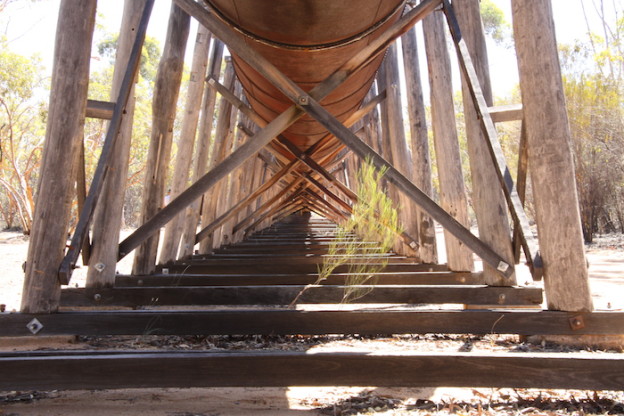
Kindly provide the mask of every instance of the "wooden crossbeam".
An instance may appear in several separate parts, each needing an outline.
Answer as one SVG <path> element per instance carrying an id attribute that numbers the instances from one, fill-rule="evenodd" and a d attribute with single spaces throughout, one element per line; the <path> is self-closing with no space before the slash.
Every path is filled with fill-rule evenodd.
<path id="1" fill-rule="evenodd" d="M 524 115 L 522 104 L 511 104 L 509 105 L 497 106 L 488 108 L 488 112 L 493 122 L 496 123 L 512 121 L 519 121 L 523 119 Z"/>
<path id="2" fill-rule="evenodd" d="M 117 275 L 115 282 L 115 287 L 136 287 L 165 286 L 224 286 L 301 285 L 314 284 L 318 279 L 318 273 L 304 274 L 241 274 L 237 275 L 217 274 L 212 275 L 198 274 L 193 275 L 189 274 L 178 275 L 164 274 L 144 276 Z M 438 271 L 433 272 L 376 273 L 372 275 L 375 285 L 467 285 L 481 284 L 482 280 L 481 273 L 453 272 Z M 348 277 L 354 275 L 347 273 L 334 273 L 319 284 L 326 285 L 344 285 Z"/>
<path id="3" fill-rule="evenodd" d="M 111 120 L 113 116 L 115 105 L 115 103 L 96 100 L 87 100 L 86 117 L 91 118 L 96 118 L 100 119 Z"/>
<path id="4" fill-rule="evenodd" d="M 183 192 L 122 242 L 119 247 L 119 260 L 125 256 L 208 190 L 217 182 L 265 146 L 278 135 L 303 116 L 304 112 L 296 106 L 292 106 L 281 114 L 255 135 L 254 140 L 250 140 L 240 147 L 218 165 Z M 385 50 L 387 46 L 430 12 L 440 5 L 441 0 L 425 0 L 410 11 L 379 37 L 344 64 L 325 80 L 316 86 L 307 94 L 301 95 L 303 101 L 310 96 L 319 101 L 324 98 L 353 74 Z M 205 26 L 218 38 L 227 43 L 229 48 L 250 63 L 268 79 L 276 77 L 282 82 L 295 87 L 294 91 L 301 91 L 298 87 L 282 74 L 270 63 L 247 47 L 231 30 L 209 11 L 192 0 L 175 0 L 178 6 Z"/>
<path id="5" fill-rule="evenodd" d="M 238 232 L 243 226 L 259 216 L 260 219 L 264 219 L 266 216 L 263 212 L 268 209 L 289 192 L 293 191 L 295 187 L 299 186 L 304 180 L 300 178 L 290 183 L 280 191 L 271 198 L 265 202 L 257 209 L 251 214 L 238 223 L 233 227 L 233 232 Z M 293 196 L 290 198 L 294 199 L 295 192 L 292 192 Z"/>
<path id="6" fill-rule="evenodd" d="M 323 138 L 311 148 L 302 152 L 287 139 L 280 135 L 277 139 L 298 159 L 291 161 L 288 165 L 288 170 L 283 169 L 276 173 L 279 177 L 272 177 L 270 183 L 265 183 L 257 190 L 243 199 L 233 207 L 199 232 L 196 237 L 196 243 L 209 235 L 217 228 L 230 218 L 241 210 L 275 183 L 279 179 L 292 171 L 303 163 L 307 165 L 319 173 L 351 199 L 352 201 L 357 200 L 357 196 L 349 188 L 345 186 L 313 159 L 312 155 L 316 154 L 328 138 Z M 233 94 L 224 86 L 214 79 L 209 77 L 208 84 L 225 97 L 232 105 L 240 110 L 259 126 L 264 127 L 267 123 L 250 108 Z M 348 126 L 352 125 L 385 98 L 385 91 L 372 98 L 346 120 L 344 124 Z M 246 134 L 251 138 L 254 134 L 248 131 Z M 414 240 L 408 236 L 403 237 L 409 239 L 408 244 Z"/>
<path id="7" fill-rule="evenodd" d="M 195 242 L 197 243 L 210 235 L 215 230 L 224 223 L 246 207 L 285 176 L 291 173 L 297 166 L 297 162 L 293 161 L 281 169 L 259 187 L 248 195 L 242 199 L 226 212 L 217 218 L 210 224 L 204 227 L 195 237 Z"/>
<path id="8" fill-rule="evenodd" d="M 336 386 L 474 387 L 548 388 L 605 390 L 620 390 L 624 384 L 624 359 L 618 354 L 603 354 L 596 356 L 584 354 L 499 354 L 483 355 L 475 353 L 439 353 L 435 354 L 407 353 L 382 354 L 370 352 L 207 352 L 203 351 L 175 352 L 100 351 L 91 353 L 82 351 L 54 352 L 3 353 L 0 357 L 0 372 L 12 375 L 0 379 L 0 390 L 106 389 L 160 387 L 187 387 Z"/>
<path id="9" fill-rule="evenodd" d="M 428 333 L 469 334 L 569 335 L 599 335 L 624 334 L 624 312 L 598 312 L 578 314 L 552 311 L 457 310 L 452 311 L 424 310 L 317 310 L 255 309 L 193 311 L 103 311 L 61 312 L 53 314 L 0 314 L 0 336 L 32 336 L 27 326 L 34 318 L 41 322 L 42 327 L 38 335 L 184 335 L 298 335 L 353 334 L 369 335 L 382 334 L 424 334 Z M 573 325 L 572 321 L 582 321 L 583 326 Z"/>
<path id="10" fill-rule="evenodd" d="M 159 274 L 165 268 L 174 278 L 175 275 L 194 274 L 227 274 L 276 273 L 280 274 L 287 273 L 318 273 L 318 268 L 319 258 L 311 258 L 301 257 L 288 261 L 275 262 L 275 258 L 263 258 L 255 259 L 251 261 L 242 259 L 214 261 L 197 264 L 196 263 L 186 264 L 182 263 L 163 266 L 157 268 Z M 430 270 L 444 270 L 445 265 L 421 265 L 407 262 L 403 263 L 399 263 L 392 258 L 389 263 L 385 265 L 384 272 L 404 272 Z M 341 265 L 335 271 L 335 273 L 346 273 L 350 270 L 348 265 Z"/>
<path id="11" fill-rule="evenodd" d="M 195 305 L 289 305 L 307 286 L 281 285 L 279 286 L 242 286 L 189 287 L 103 288 L 99 289 L 67 288 L 61 292 L 61 306 L 66 307 L 103 306 L 131 307 L 142 306 Z M 445 304 L 498 305 L 502 306 L 517 305 L 540 305 L 542 301 L 542 292 L 540 288 L 495 287 L 462 285 L 458 286 L 405 286 L 383 285 L 381 286 L 362 286 L 356 288 L 367 294 L 358 299 L 358 303 L 379 304 Z M 308 287 L 297 300 L 299 304 L 341 304 L 346 289 L 354 290 L 357 286 L 328 286 Z"/>
<path id="12" fill-rule="evenodd" d="M 378 168 L 388 168 L 386 177 L 427 212 L 446 229 L 485 261 L 507 277 L 513 276 L 513 268 L 499 255 L 474 235 L 445 211 L 428 196 L 365 143 L 356 136 L 319 104 L 318 95 L 325 96 L 318 92 L 323 92 L 349 74 L 348 68 L 361 63 L 363 58 L 366 62 L 385 50 L 388 44 L 408 30 L 415 23 L 440 5 L 440 1 L 424 1 L 411 10 L 383 34 L 362 50 L 324 81 L 316 87 L 308 94 L 261 56 L 253 52 L 224 25 L 220 26 L 209 17 L 211 12 L 203 9 L 191 0 L 176 0 L 177 4 L 203 23 L 216 26 L 213 33 L 225 40 L 232 50 L 253 67 L 285 95 L 321 124 L 362 158 L 370 157 L 373 164 Z"/>

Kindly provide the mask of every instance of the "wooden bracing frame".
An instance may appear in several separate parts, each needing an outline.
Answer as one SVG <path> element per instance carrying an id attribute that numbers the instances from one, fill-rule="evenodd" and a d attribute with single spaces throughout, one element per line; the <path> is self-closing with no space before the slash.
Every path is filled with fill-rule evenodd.
<path id="1" fill-rule="evenodd" d="M 378 104 L 396 98 L 390 85 L 364 103 L 348 120 L 341 123 L 318 103 L 362 67 L 384 52 L 395 39 L 432 12 L 445 13 L 492 161 L 514 221 L 516 260 L 522 248 L 536 280 L 541 274 L 541 262 L 522 207 L 526 184 L 528 139 L 523 123 L 517 189 L 511 180 L 492 123 L 521 115 L 523 109 L 488 109 L 449 0 L 423 0 L 323 82 L 307 93 L 243 43 L 215 14 L 195 0 L 175 0 L 175 4 L 197 20 L 233 51 L 294 103 L 269 124 L 216 79 L 214 70 L 207 80 L 212 95 L 215 91 L 261 129 L 254 132 L 250 122 L 238 128 L 248 139 L 118 246 L 120 259 L 253 156 L 254 184 L 241 189 L 227 212 L 209 222 L 194 238 L 199 243 L 225 223 L 233 235 L 248 234 L 247 241 L 159 266 L 152 275 L 115 276 L 113 287 L 64 288 L 60 294 L 62 308 L 210 306 L 210 310 L 87 310 L 46 313 L 0 314 L 0 336 L 51 335 L 193 335 L 447 333 L 461 334 L 604 335 L 624 333 L 622 313 L 568 309 L 576 312 L 541 311 L 542 290 L 534 287 L 511 287 L 513 266 L 453 218 L 396 168 L 379 154 L 348 129 Z M 624 360 L 614 355 L 591 357 L 579 354 L 506 356 L 470 354 L 356 354 L 277 352 L 212 353 L 208 352 L 55 352 L 0 353 L 0 368 L 12 376 L 0 382 L 0 389 L 64 388 L 68 389 L 142 387 L 337 385 L 539 387 L 605 389 L 621 389 Z M 389 168 L 385 178 L 502 275 L 504 284 L 484 286 L 483 273 L 450 271 L 449 267 L 389 253 L 364 256 L 365 249 L 350 256 L 352 264 L 386 264 L 373 290 L 363 295 L 363 304 L 468 303 L 490 310 L 382 309 L 354 305 L 353 310 L 324 308 L 343 301 L 343 291 L 353 274 L 348 264 L 340 264 L 326 280 L 318 282 L 318 269 L 335 234 L 334 224 L 348 217 L 358 196 L 341 178 L 344 159 L 351 154 L 371 159 L 377 168 Z M 60 281 L 66 284 L 79 254 L 108 163 L 105 151 L 70 248 L 60 270 Z M 326 136 L 303 151 L 282 135 L 285 129 L 307 114 L 329 131 Z M 112 148 L 125 97 L 123 87 L 117 103 L 90 102 L 87 113 L 112 120 L 105 147 Z M 302 210 L 315 212 L 328 219 L 313 224 L 307 215 L 290 215 Z M 277 308 L 273 305 L 288 305 L 294 298 L 301 301 L 300 309 Z M 136 68 L 132 63 L 126 70 L 126 79 L 133 78 Z M 408 235 L 402 235 L 407 246 L 417 242 Z M 534 309 L 509 311 L 502 308 L 519 306 Z M 214 309 L 214 305 L 238 305 L 234 308 Z M 134 58 L 143 41 L 137 36 Z M 275 224 L 251 235 L 269 222 Z"/>
<path id="2" fill-rule="evenodd" d="M 353 201 L 358 198 L 311 158 L 319 148 L 323 148 L 324 140 L 302 154 L 280 134 L 305 113 L 314 118 L 331 133 L 325 138 L 336 137 L 351 151 L 361 158 L 369 158 L 377 168 L 388 168 L 386 178 L 486 262 L 506 276 L 511 276 L 514 268 L 452 217 L 382 157 L 324 109 L 319 102 L 357 70 L 385 50 L 387 46 L 417 22 L 440 6 L 444 9 L 457 47 L 460 64 L 470 84 L 474 102 L 479 111 L 481 122 L 513 217 L 529 264 L 535 278 L 541 277 L 541 262 L 519 198 L 501 152 L 493 123 L 486 106 L 467 51 L 456 23 L 452 7 L 448 1 L 425 0 L 408 12 L 382 35 L 308 93 L 304 91 L 236 37 L 230 28 L 213 13 L 192 0 L 176 0 L 176 4 L 227 44 L 230 49 L 252 66 L 293 102 L 292 106 L 268 124 L 264 123 L 247 108 L 234 100 L 212 79 L 209 83 L 235 103 L 236 107 L 254 121 L 266 125 L 249 140 L 211 170 L 122 242 L 119 247 L 119 258 L 123 257 L 192 203 L 220 180 L 277 138 L 287 153 L 293 155 L 295 159 L 283 168 L 269 181 L 238 202 L 231 210 L 208 225 L 196 236 L 197 242 L 226 221 L 269 188 L 294 171 L 302 162 Z M 345 217 L 346 203 L 311 176 L 304 176 L 304 179 L 343 208 L 339 209 L 310 190 L 296 196 L 301 199 L 295 207 L 303 205 L 333 218 Z M 73 239 L 71 248 L 60 269 L 61 282 L 67 284 L 88 227 L 91 213 L 85 210 Z M 274 197 L 262 206 L 267 210 L 260 218 L 289 211 L 293 206 L 293 202 L 284 202 L 272 208 L 281 198 Z M 99 190 L 96 185 L 90 193 L 91 200 L 86 203 L 91 211 Z M 408 244 L 416 243 L 410 236 L 403 236 Z M 124 106 L 116 105 L 112 119 Z M 113 123 L 109 132 L 111 142 L 115 131 Z M 234 229 L 240 230 L 244 223 L 251 221 L 252 216 Z M 99 164 L 106 166 L 106 154 Z M 381 94 L 370 105 L 383 98 Z M 288 191 L 281 191 L 280 197 Z"/>

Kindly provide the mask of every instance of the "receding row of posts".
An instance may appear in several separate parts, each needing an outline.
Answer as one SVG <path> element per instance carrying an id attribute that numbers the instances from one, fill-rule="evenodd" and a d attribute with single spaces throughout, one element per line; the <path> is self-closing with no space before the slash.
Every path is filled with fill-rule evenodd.
<path id="1" fill-rule="evenodd" d="M 223 43 L 198 25 L 184 109 L 177 109 L 191 18 L 173 2 L 165 42 L 154 90 L 152 130 L 145 177 L 141 218 L 144 223 L 162 209 L 167 188 L 172 199 L 250 139 L 259 126 L 239 108 L 246 102 L 231 59 L 226 56 Z M 536 0 L 529 9 L 521 0 L 512 0 L 514 26 L 539 240 L 545 268 L 546 294 L 551 310 L 592 310 L 577 206 L 572 161 L 568 143 L 570 138 L 562 92 L 550 0 Z M 213 248 L 242 239 L 247 234 L 270 224 L 273 218 L 302 208 L 293 202 L 294 197 L 331 219 L 339 220 L 348 216 L 348 206 L 357 199 L 353 193 L 356 180 L 355 173 L 361 161 L 340 143 L 312 157 L 329 172 L 290 170 L 265 191 L 239 207 L 238 202 L 257 189 L 299 157 L 283 143 L 275 142 L 241 165 L 168 223 L 163 236 L 154 233 L 135 252 L 133 274 L 152 273 L 158 265 L 193 254 L 194 250 L 208 254 Z M 86 106 L 91 42 L 97 1 L 61 1 L 49 115 L 38 198 L 28 256 L 22 308 L 23 312 L 53 312 L 58 309 L 60 292 L 57 271 L 64 252 Z M 416 32 L 414 28 L 402 35 L 400 45 L 392 44 L 365 101 L 384 97 L 380 104 L 351 122 L 356 133 L 426 194 L 432 196 L 432 164 Z M 468 205 L 455 116 L 451 66 L 444 13 L 436 10 L 422 22 L 430 94 L 431 126 L 440 205 L 464 226 L 469 227 Z M 464 107 L 472 189 L 472 202 L 480 238 L 509 264 L 513 265 L 511 226 L 503 194 L 466 82 L 463 78 Z M 127 103 L 109 175 L 94 217 L 87 285 L 112 286 L 114 282 L 123 204 L 123 188 L 127 174 L 134 101 Z M 431 216 L 389 183 L 389 192 L 398 207 L 406 236 L 395 248 L 428 264 L 438 262 L 435 226 Z M 493 106 L 487 54 L 477 0 L 455 0 L 453 5 L 488 105 Z M 121 26 L 111 96 L 113 102 L 127 64 L 145 0 L 126 0 Z M 447 264 L 452 271 L 474 270 L 473 252 L 449 233 L 445 234 Z M 516 278 L 505 279 L 493 268 L 485 264 L 483 278 L 489 285 L 513 285 Z M 199 242 L 196 233 L 233 209 L 237 211 Z M 175 162 L 171 158 L 174 119 L 183 110 L 182 121 Z M 236 101 L 216 92 L 216 86 L 206 84 L 211 80 L 230 92 Z M 169 166 L 174 166 L 171 185 L 166 184 Z M 328 179 L 328 174 L 337 177 L 341 184 Z M 401 50 L 404 71 L 399 70 Z M 300 187 L 303 183 L 311 184 L 307 191 Z"/>

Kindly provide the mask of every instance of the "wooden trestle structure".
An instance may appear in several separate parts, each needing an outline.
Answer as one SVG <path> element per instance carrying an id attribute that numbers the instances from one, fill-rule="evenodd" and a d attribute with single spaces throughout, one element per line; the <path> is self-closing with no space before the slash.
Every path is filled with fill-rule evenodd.
<path id="1" fill-rule="evenodd" d="M 357 2 L 242 0 L 174 0 L 154 93 L 153 122 L 143 201 L 143 225 L 119 244 L 119 234 L 134 104 L 133 87 L 153 0 L 126 0 L 120 35 L 110 102 L 87 101 L 90 50 L 97 0 L 61 1 L 46 145 L 28 259 L 21 314 L 0 314 L 0 336 L 84 335 L 409 334 L 421 333 L 555 335 L 624 334 L 624 314 L 612 312 L 593 312 L 582 239 L 550 0 L 511 0 L 523 104 L 506 108 L 493 107 L 478 0 L 361 0 Z M 621 389 L 624 384 L 624 360 L 618 355 L 534 354 L 499 355 L 254 352 L 237 353 L 185 352 L 53 351 L 0 354 L 0 389 L 330 385 L 527 387 Z M 366 158 L 386 172 L 389 191 L 405 228 L 392 253 L 382 256 L 387 265 L 354 305 L 341 305 L 350 268 L 342 265 L 322 284 L 313 285 L 339 223 L 349 217 L 358 198 L 353 185 L 358 164 Z M 109 130 L 88 195 L 80 199 L 81 215 L 69 247 L 65 243 L 76 176 L 84 117 L 110 119 Z M 479 238 L 470 232 L 453 105 L 447 27 L 461 66 L 467 141 Z M 191 17 L 199 22 L 169 202 L 164 206 L 164 186 L 171 160 L 172 132 Z M 431 164 L 415 27 L 422 22 L 431 95 L 431 121 L 441 202 L 432 200 Z M 523 120 L 517 185 L 512 179 L 497 137 L 495 122 Z M 538 238 L 533 236 L 522 204 L 530 165 Z M 86 288 L 65 288 L 81 253 L 89 268 Z M 522 252 L 534 280 L 544 280 L 544 288 L 517 285 L 515 273 Z M 434 222 L 444 227 L 447 264 L 438 263 Z M 136 249 L 132 275 L 116 275 L 116 262 Z M 404 128 L 401 91 L 407 92 L 409 135 Z M 382 261 L 366 254 L 355 254 L 349 263 Z M 483 261 L 483 272 L 474 272 L 473 252 Z"/>

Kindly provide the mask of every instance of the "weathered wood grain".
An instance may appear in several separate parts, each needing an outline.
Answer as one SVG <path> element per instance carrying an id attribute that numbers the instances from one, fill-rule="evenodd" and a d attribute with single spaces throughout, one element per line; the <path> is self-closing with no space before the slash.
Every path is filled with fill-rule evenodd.
<path id="1" fill-rule="evenodd" d="M 535 0 L 529 8 L 524 1 L 512 0 L 513 22 L 527 135 L 528 151 L 539 241 L 544 265 L 544 279 L 549 309 L 575 311 L 592 310 L 592 304 L 576 189 L 574 167 L 570 144 L 571 139 L 560 71 L 551 2 L 547 0 Z"/>
<path id="2" fill-rule="evenodd" d="M 156 352 L 112 351 L 87 354 L 78 351 L 63 353 L 5 353 L 0 358 L 0 371 L 13 376 L 0 379 L 0 390 L 105 389 L 160 387 L 196 387 L 323 386 L 341 386 L 467 387 L 564 388 L 599 390 L 619 390 L 624 383 L 624 358 L 614 354 L 595 356 L 575 354 L 501 354 L 486 356 L 470 353 L 438 354 L 399 353 L 389 354 L 334 352 L 237 352 L 229 353 L 193 352 Z"/>
<path id="3" fill-rule="evenodd" d="M 24 312 L 51 312 L 57 310 L 60 291 L 58 269 L 65 252 L 71 203 L 75 180 L 76 163 L 83 130 L 87 96 L 91 47 L 95 19 L 96 1 L 92 0 L 76 3 L 70 0 L 63 0 L 60 5 L 54 56 L 54 62 L 45 140 L 37 190 L 38 200 L 35 209 L 26 265 L 21 308 Z"/>
<path id="4" fill-rule="evenodd" d="M 53 314 L 0 314 L 0 336 L 33 336 L 26 326 L 33 318 L 37 318 L 43 326 L 39 335 L 225 335 L 298 335 L 349 334 L 373 335 L 380 334 L 422 334 L 427 333 L 468 334 L 569 335 L 599 335 L 624 334 L 624 314 L 620 312 L 597 312 L 580 314 L 552 311 L 457 310 L 453 311 L 425 310 L 320 310 L 264 309 L 255 308 L 234 310 L 186 311 L 102 311 L 60 312 Z M 570 321 L 575 319 L 582 319 L 584 326 L 574 330 Z"/>

